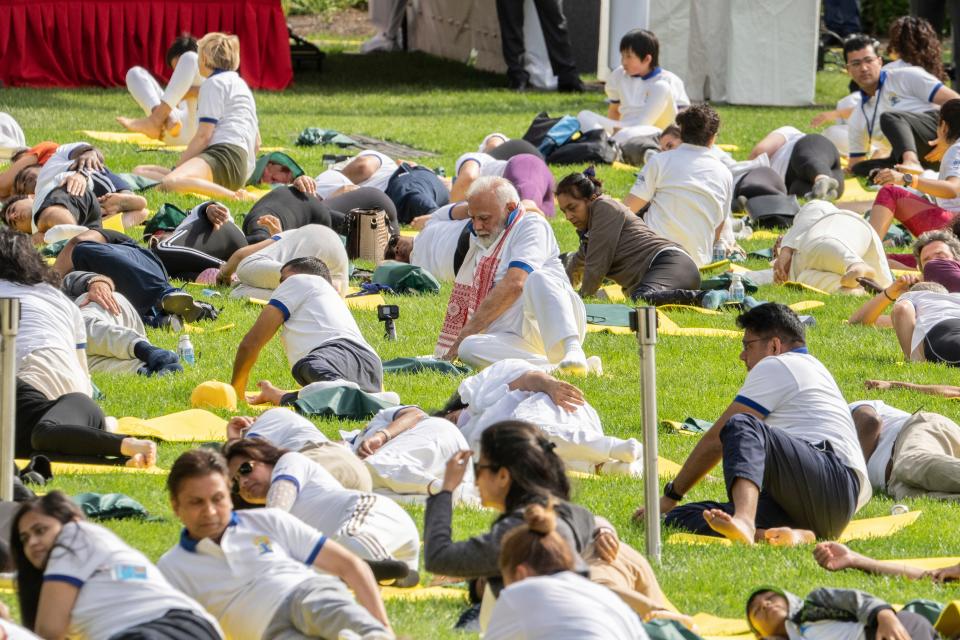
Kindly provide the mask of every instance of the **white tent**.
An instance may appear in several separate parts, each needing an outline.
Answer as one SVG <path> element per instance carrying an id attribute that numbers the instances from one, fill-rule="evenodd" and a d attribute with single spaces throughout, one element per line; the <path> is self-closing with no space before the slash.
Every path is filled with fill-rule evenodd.
<path id="1" fill-rule="evenodd" d="M 597 0 L 601 26 L 596 69 L 599 79 L 619 64 L 618 42 L 629 28 L 651 28 L 661 41 L 661 65 L 683 78 L 691 99 L 758 105 L 795 106 L 812 104 L 814 99 L 820 6 L 820 0 Z M 407 10 L 409 48 L 476 65 L 479 69 L 504 72 L 495 0 L 410 0 Z M 525 0 L 527 66 L 534 84 L 543 87 L 555 86 L 532 0 Z M 395 0 L 371 0 L 370 11 L 374 23 L 380 23 Z M 575 26 L 571 26 L 571 38 L 577 38 Z"/>

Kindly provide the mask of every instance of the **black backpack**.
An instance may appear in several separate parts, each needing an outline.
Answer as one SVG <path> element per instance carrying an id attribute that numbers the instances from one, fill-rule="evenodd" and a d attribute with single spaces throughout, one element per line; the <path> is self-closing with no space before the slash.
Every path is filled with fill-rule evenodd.
<path id="1" fill-rule="evenodd" d="M 604 129 L 594 129 L 587 132 L 583 132 L 576 139 L 572 139 L 555 149 L 545 160 L 550 164 L 569 164 L 602 163 L 609 164 L 617 160 L 620 155 L 619 146 L 608 135 Z"/>
<path id="2" fill-rule="evenodd" d="M 552 118 L 545 112 L 540 112 L 533 120 L 524 136 L 521 138 L 538 148 L 547 133 L 562 118 Z"/>

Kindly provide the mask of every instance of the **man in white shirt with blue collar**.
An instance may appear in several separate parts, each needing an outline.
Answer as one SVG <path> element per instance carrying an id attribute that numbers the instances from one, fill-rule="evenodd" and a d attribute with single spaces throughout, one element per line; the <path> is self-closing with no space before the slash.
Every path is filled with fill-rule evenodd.
<path id="1" fill-rule="evenodd" d="M 859 35 L 848 38 L 844 43 L 844 52 L 847 70 L 860 89 L 861 99 L 859 107 L 853 111 L 848 126 L 849 158 L 848 170 L 865 159 L 873 143 L 891 147 L 891 153 L 885 166 L 900 164 L 920 168 L 922 163 L 935 167 L 940 158 L 930 156 L 932 149 L 928 143 L 937 137 L 938 114 L 939 106 L 949 100 L 960 96 L 922 68 L 910 67 L 884 70 L 873 40 L 866 36 Z M 872 163 L 863 168 L 880 165 Z M 855 173 L 866 175 L 862 169 Z"/>
<path id="2" fill-rule="evenodd" d="M 310 637 L 337 638 L 346 629 L 367 640 L 384 640 L 394 638 L 373 574 L 363 561 L 324 535 L 286 512 L 274 509 L 261 509 L 233 512 L 227 466 L 221 455 L 205 448 L 183 453 L 174 463 L 167 481 L 173 511 L 185 525 L 179 542 L 162 556 L 157 565 L 170 583 L 199 602 L 218 619 L 227 636 L 237 640 L 286 637 Z"/>
<path id="3" fill-rule="evenodd" d="M 699 534 L 719 535 L 743 544 L 762 542 L 778 545 L 808 543 L 818 539 L 835 539 L 872 495 L 866 467 L 850 412 L 835 382 L 824 366 L 807 352 L 803 325 L 790 307 L 777 303 L 763 303 L 738 317 L 738 325 L 744 329 L 742 358 L 748 370 L 746 380 L 731 404 L 697 444 L 674 480 L 666 485 L 659 505 L 668 525 L 677 526 Z M 678 506 L 685 495 L 722 461 L 728 502 L 701 502 Z"/>

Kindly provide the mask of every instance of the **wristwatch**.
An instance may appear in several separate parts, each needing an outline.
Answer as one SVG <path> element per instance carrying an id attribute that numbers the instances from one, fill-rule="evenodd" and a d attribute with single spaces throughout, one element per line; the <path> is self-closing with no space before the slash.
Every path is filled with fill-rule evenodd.
<path id="1" fill-rule="evenodd" d="M 673 486 L 673 481 L 669 481 L 664 487 L 663 496 L 669 498 L 677 502 L 681 502 L 684 498 L 684 496 L 679 494 L 674 491 Z"/>
<path id="2" fill-rule="evenodd" d="M 913 185 L 914 179 L 913 175 L 909 173 L 903 173 L 903 180 L 904 186 L 909 187 Z"/>

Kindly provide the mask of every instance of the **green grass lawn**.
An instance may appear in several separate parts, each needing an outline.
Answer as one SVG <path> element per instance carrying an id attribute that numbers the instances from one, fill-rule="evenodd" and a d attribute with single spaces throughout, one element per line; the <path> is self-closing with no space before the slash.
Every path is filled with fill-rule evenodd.
<path id="1" fill-rule="evenodd" d="M 557 114 L 604 109 L 603 95 L 514 94 L 502 88 L 504 78 L 419 54 L 360 56 L 338 53 L 328 56 L 323 75 L 300 79 L 287 92 L 257 94 L 263 144 L 291 147 L 298 132 L 309 125 L 382 137 L 437 152 L 425 165 L 445 167 L 449 176 L 458 154 L 474 149 L 485 134 L 495 130 L 519 137 L 539 110 Z M 776 584 L 801 594 L 821 585 L 861 588 L 896 603 L 920 596 L 942 601 L 957 597 L 957 588 L 853 574 L 827 574 L 814 563 L 809 546 L 795 549 L 699 547 L 665 544 L 658 576 L 665 592 L 681 610 L 740 617 L 748 590 L 759 584 Z M 865 378 L 906 379 L 919 382 L 956 383 L 956 370 L 925 364 L 903 364 L 892 332 L 846 325 L 845 320 L 860 300 L 835 296 L 824 299 L 826 306 L 812 312 L 818 324 L 807 333 L 811 350 L 831 370 L 848 400 L 877 397 L 911 412 L 919 407 L 956 417 L 956 405 L 949 401 L 905 392 L 866 393 L 862 384 Z M 716 418 L 731 400 L 745 376 L 738 340 L 728 338 L 662 337 L 657 347 L 659 416 L 664 419 Z M 192 387 L 208 379 L 229 381 L 235 346 L 257 315 L 259 308 L 229 299 L 217 324 L 237 323 L 231 331 L 195 335 L 198 364 L 180 375 L 160 379 L 95 375 L 95 381 L 107 396 L 102 405 L 109 415 L 150 417 L 187 408 Z M 122 90 L 34 90 L 5 88 L 0 94 L 0 108 L 19 120 L 31 143 L 46 139 L 68 142 L 82 139 L 78 129 L 118 130 L 114 116 L 135 114 L 136 106 Z M 606 374 L 578 381 L 601 416 L 608 435 L 640 437 L 637 344 L 631 336 L 589 334 L 586 353 L 601 355 Z M 166 502 L 162 476 L 136 475 L 58 476 L 52 486 L 70 493 L 86 491 L 125 492 L 142 502 L 164 522 L 115 522 L 107 525 L 154 559 L 176 541 L 179 528 Z M 432 353 L 450 286 L 435 297 L 389 297 L 401 307 L 397 342 L 386 342 L 374 311 L 356 312 L 362 331 L 383 359 Z M 894 537 L 853 543 L 857 550 L 883 558 L 958 555 L 956 506 L 931 501 L 917 501 L 910 506 L 924 511 L 918 523 Z M 643 550 L 643 529 L 629 520 L 643 493 L 640 479 L 606 477 L 576 482 L 576 499 L 616 524 L 623 539 Z M 772 129 L 789 123 L 804 129 L 818 108 L 721 107 L 721 142 L 739 144 L 738 158 L 745 157 L 752 144 Z M 397 631 L 413 638 L 461 637 L 450 629 L 462 605 L 453 601 L 387 603 Z M 405 401 L 436 409 L 455 389 L 459 380 L 435 375 L 389 376 L 384 383 Z M 141 163 L 174 164 L 176 155 L 117 144 L 101 144 L 113 170 L 126 171 Z M 275 339 L 262 354 L 251 379 L 268 378 L 282 387 L 293 384 L 281 347 Z M 834 72 L 820 73 L 817 100 L 830 107 L 845 92 L 846 77 Z M 694 438 L 660 431 L 661 455 L 681 463 L 694 445 Z M 456 515 L 455 536 L 464 537 L 483 530 L 494 517 L 493 513 L 462 510 Z M 671 316 L 679 325 L 734 328 L 734 315 L 708 316 L 674 311 Z M 607 192 L 621 198 L 635 178 L 631 172 L 599 167 Z M 293 154 L 312 175 L 320 172 L 322 154 L 334 148 L 293 149 Z M 818 296 L 765 286 L 756 298 L 789 303 Z M 577 236 L 562 218 L 552 223 L 563 251 L 575 249 Z M 723 483 L 707 481 L 691 493 L 690 499 L 723 499 Z M 146 193 L 152 211 L 164 200 L 191 207 L 197 198 Z M 860 517 L 888 514 L 893 502 L 880 496 L 865 508 Z M 161 445 L 160 464 L 167 468 L 186 445 Z M 318 427 L 329 436 L 358 425 L 318 420 Z M 178 336 L 151 330 L 153 343 L 174 350 Z M 769 247 L 773 241 L 753 240 L 742 243 L 748 250 Z M 239 218 L 251 205 L 231 203 Z M 558 180 L 572 168 L 553 167 Z M 411 508 L 415 520 L 422 521 L 422 510 Z M 755 259 L 747 266 L 766 267 Z"/>

